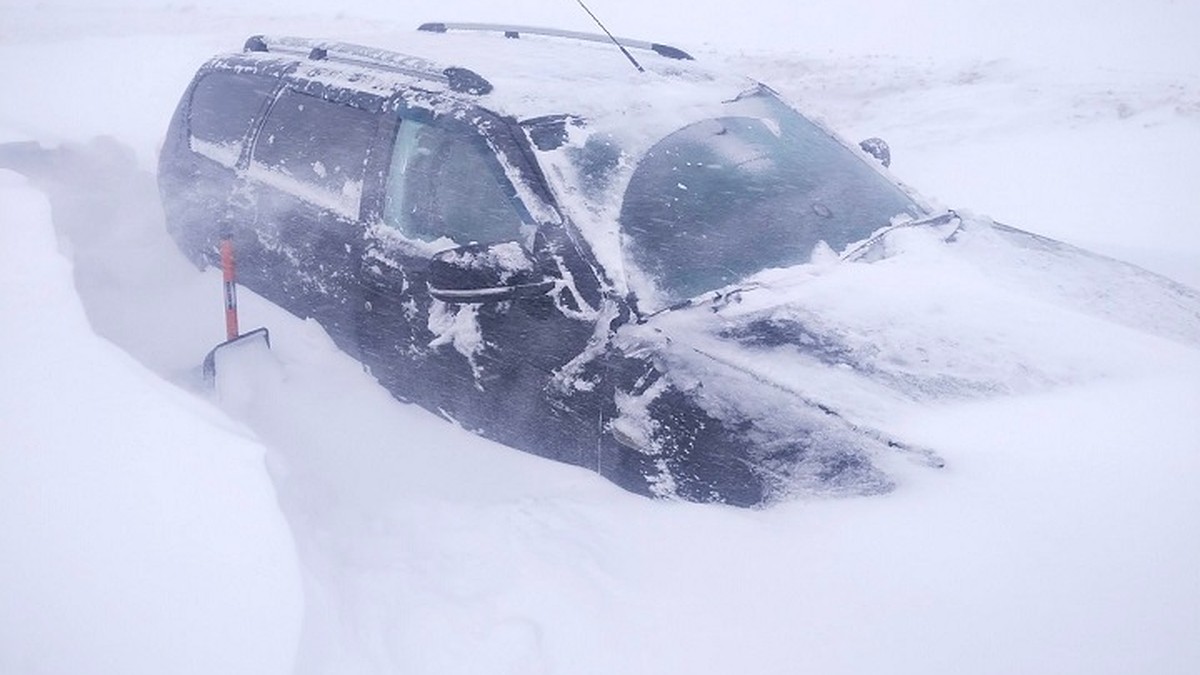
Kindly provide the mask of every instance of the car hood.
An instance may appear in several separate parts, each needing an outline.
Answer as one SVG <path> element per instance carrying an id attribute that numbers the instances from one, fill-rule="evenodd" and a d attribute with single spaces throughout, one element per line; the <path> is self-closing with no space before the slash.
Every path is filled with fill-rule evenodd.
<path id="1" fill-rule="evenodd" d="M 694 392 L 713 411 L 737 410 L 738 417 L 778 416 L 784 399 L 818 410 L 852 430 L 883 439 L 908 407 L 943 401 L 1028 393 L 1171 367 L 1183 351 L 1200 350 L 1200 293 L 1146 270 L 978 217 L 951 214 L 929 225 L 896 226 L 840 258 L 833 254 L 803 266 L 761 273 L 737 288 L 729 288 L 623 329 L 618 336 L 623 351 L 651 354 L 676 389 Z"/>

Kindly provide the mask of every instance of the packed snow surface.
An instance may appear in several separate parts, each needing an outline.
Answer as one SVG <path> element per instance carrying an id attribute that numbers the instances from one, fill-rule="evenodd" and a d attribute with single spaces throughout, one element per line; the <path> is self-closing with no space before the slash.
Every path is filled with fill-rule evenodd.
<path id="1" fill-rule="evenodd" d="M 1064 284 L 1038 285 L 1044 270 L 1007 265 L 983 232 L 961 243 L 973 256 L 951 258 L 914 230 L 891 242 L 910 266 L 852 265 L 833 275 L 814 264 L 803 307 L 747 293 L 728 320 L 824 321 L 868 360 L 913 388 L 842 402 L 946 460 L 941 471 L 896 457 L 889 495 L 850 499 L 799 499 L 757 511 L 641 499 L 590 473 L 499 447 L 390 397 L 316 326 L 242 292 L 243 327 L 269 326 L 273 348 L 234 369 L 217 394 L 198 394 L 196 366 L 222 337 L 220 273 L 191 268 L 165 234 L 151 171 L 170 113 L 198 64 L 258 33 L 313 35 L 378 46 L 423 21 L 477 20 L 595 30 L 575 3 L 450 1 L 421 17 L 392 3 L 270 0 L 256 4 L 62 0 L 0 9 L 0 239 L 7 262 L 0 275 L 0 673 L 719 673 L 1195 673 L 1200 666 L 1200 354 L 1186 308 L 1200 279 L 1200 98 L 1200 4 L 1180 1 L 912 2 L 743 3 L 591 1 L 614 33 L 674 44 L 709 62 L 764 80 L 852 140 L 879 135 L 892 145 L 894 172 L 931 199 L 1135 264 L 1179 282 L 1176 295 L 1143 293 L 1163 280 L 1128 267 L 1105 294 L 1081 294 L 1112 261 L 1076 264 Z M 960 374 L 948 391 L 988 382 L 988 396 L 946 396 L 931 372 Z M 894 293 L 893 313 L 865 314 L 859 292 Z M 456 348 L 472 349 L 469 322 L 444 319 Z M 1028 290 L 1020 299 L 994 294 L 998 281 Z M 992 330 L 995 310 L 1013 318 L 1004 330 Z M 854 376 L 812 367 L 813 378 Z"/>

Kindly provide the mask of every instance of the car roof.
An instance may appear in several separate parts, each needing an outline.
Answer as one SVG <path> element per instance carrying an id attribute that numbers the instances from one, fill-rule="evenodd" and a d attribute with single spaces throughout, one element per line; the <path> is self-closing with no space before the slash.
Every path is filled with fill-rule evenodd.
<path id="1" fill-rule="evenodd" d="M 637 60 L 643 70 L 639 71 L 614 43 L 575 38 L 584 35 L 559 30 L 548 36 L 526 27 L 497 27 L 493 30 L 439 33 L 429 27 L 478 26 L 474 24 L 426 24 L 420 32 L 384 34 L 372 39 L 372 47 L 314 38 L 251 36 L 243 52 L 216 58 L 209 65 L 228 68 L 278 71 L 284 64 L 294 64 L 291 78 L 384 97 L 435 94 L 439 101 L 477 106 L 520 121 L 554 115 L 569 115 L 601 124 L 605 119 L 629 125 L 631 114 L 636 114 L 638 126 L 654 127 L 655 111 L 671 110 L 670 118 L 685 117 L 688 107 L 714 109 L 755 84 L 748 79 L 704 67 L 676 48 L 649 42 L 628 41 Z M 657 131 L 668 131 L 680 126 L 673 121 Z"/>

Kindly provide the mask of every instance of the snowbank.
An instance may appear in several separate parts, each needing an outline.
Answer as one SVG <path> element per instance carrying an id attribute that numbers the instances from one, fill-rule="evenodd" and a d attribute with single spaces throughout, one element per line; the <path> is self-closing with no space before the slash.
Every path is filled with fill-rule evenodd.
<path id="1" fill-rule="evenodd" d="M 48 203 L 15 174 L 0 170 L 0 247 L 7 255 L 0 272 L 0 316 L 4 317 L 0 348 L 0 434 L 0 638 L 0 671 L 7 673 L 286 673 L 293 667 L 303 605 L 294 545 L 265 468 L 263 447 L 209 405 L 172 387 L 92 332 L 72 284 L 70 264 L 57 252 Z"/>

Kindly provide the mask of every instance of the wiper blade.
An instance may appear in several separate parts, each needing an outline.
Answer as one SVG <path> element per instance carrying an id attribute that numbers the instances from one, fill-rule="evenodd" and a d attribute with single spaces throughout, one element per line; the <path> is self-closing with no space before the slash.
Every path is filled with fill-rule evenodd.
<path id="1" fill-rule="evenodd" d="M 668 312 L 703 305 L 711 305 L 714 312 L 733 301 L 744 292 L 764 287 L 761 282 L 745 282 L 728 286 L 712 291 L 708 291 L 693 297 L 659 309 L 639 317 L 638 322 L 643 323 L 653 317 Z"/>
<path id="2" fill-rule="evenodd" d="M 714 312 L 737 300 L 742 293 L 764 287 L 768 284 L 754 281 L 733 284 L 686 299 L 648 313 L 639 315 L 637 322 L 643 323 L 657 315 L 673 311 L 704 305 L 709 305 Z M 871 237 L 863 241 L 840 256 L 839 261 L 848 262 L 857 260 L 890 233 L 897 230 L 918 227 L 936 227 L 946 225 L 960 220 L 959 215 L 951 209 L 936 215 L 901 223 L 882 229 Z"/>
<path id="3" fill-rule="evenodd" d="M 844 262 L 858 260 L 868 251 L 881 241 L 889 234 L 898 230 L 919 227 L 936 227 L 949 224 L 956 221 L 962 221 L 955 210 L 948 210 L 942 213 L 928 217 L 896 224 L 881 230 L 869 238 L 861 242 L 841 255 L 840 260 Z"/>

